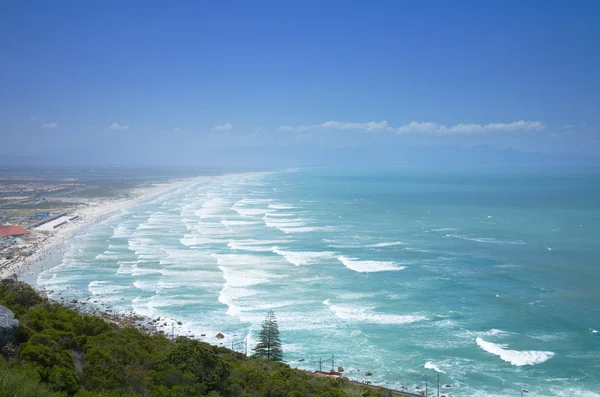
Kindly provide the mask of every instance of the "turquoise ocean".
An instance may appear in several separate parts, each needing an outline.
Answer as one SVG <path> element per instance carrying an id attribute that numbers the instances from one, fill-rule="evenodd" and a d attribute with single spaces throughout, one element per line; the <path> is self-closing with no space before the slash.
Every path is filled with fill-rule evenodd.
<path id="1" fill-rule="evenodd" d="M 160 318 L 166 332 L 193 336 L 217 345 L 216 332 L 225 334 L 224 345 L 243 351 L 245 339 L 251 350 L 265 312 L 273 309 L 279 322 L 286 363 L 307 370 L 318 370 L 318 359 L 334 359 L 348 377 L 412 391 L 428 382 L 435 389 L 439 374 L 443 394 L 458 396 L 519 396 L 523 388 L 532 396 L 600 396 L 600 174 L 581 172 L 489 172 L 485 171 L 344 170 L 297 170 L 217 176 L 207 182 L 191 184 L 110 217 L 71 241 L 61 264 L 40 274 L 37 282 L 55 298 L 89 299 L 89 305 Z"/>

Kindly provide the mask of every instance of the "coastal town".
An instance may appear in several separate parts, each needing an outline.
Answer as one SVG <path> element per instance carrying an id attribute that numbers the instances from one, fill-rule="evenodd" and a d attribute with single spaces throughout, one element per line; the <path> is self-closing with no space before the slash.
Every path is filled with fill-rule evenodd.
<path id="1" fill-rule="evenodd" d="M 76 213 L 72 212 L 61 212 L 57 214 L 52 214 L 48 212 L 36 213 L 33 217 L 34 222 L 27 226 L 27 228 L 19 225 L 5 224 L 0 226 L 0 271 L 6 269 L 16 268 L 38 252 L 38 251 L 59 228 L 68 226 L 66 224 L 78 224 L 80 216 Z"/>
<path id="2" fill-rule="evenodd" d="M 0 270 L 4 275 L 8 271 L 17 269 L 36 254 L 61 228 L 67 228 L 68 224 L 77 224 L 80 220 L 77 209 L 90 204 L 85 200 L 76 200 L 74 195 L 85 190 L 89 186 L 73 178 L 62 178 L 56 179 L 26 176 L 7 176 L 0 179 Z"/>
<path id="3" fill-rule="evenodd" d="M 39 170 L 35 176 L 13 174 L 3 176 L 0 171 L 0 278 L 15 274 L 20 275 L 27 271 L 28 265 L 41 258 L 48 248 L 58 243 L 64 242 L 83 226 L 93 223 L 131 205 L 180 186 L 183 180 L 154 180 L 148 179 L 116 180 L 108 178 L 103 174 L 95 173 L 93 177 L 76 178 L 71 175 L 47 176 L 39 176 Z"/>

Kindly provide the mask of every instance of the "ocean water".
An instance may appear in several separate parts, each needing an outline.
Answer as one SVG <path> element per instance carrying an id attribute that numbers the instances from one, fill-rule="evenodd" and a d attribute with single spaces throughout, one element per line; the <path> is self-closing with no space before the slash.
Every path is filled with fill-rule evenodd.
<path id="1" fill-rule="evenodd" d="M 217 344 L 216 332 L 225 333 L 223 344 L 243 351 L 246 338 L 251 349 L 265 312 L 273 309 L 279 322 L 286 361 L 297 368 L 317 370 L 319 360 L 333 358 L 351 378 L 414 391 L 428 383 L 434 388 L 439 374 L 443 394 L 459 396 L 510 396 L 527 389 L 530 396 L 600 396 L 600 252 L 600 175 L 587 173 L 544 173 L 442 172 L 355 170 L 295 170 L 282 172 L 221 175 L 209 182 L 192 184 L 114 216 L 73 240 L 60 265 L 40 274 L 37 282 L 55 297 L 89 299 L 90 305 L 165 319 L 165 330 L 178 332 Z"/>

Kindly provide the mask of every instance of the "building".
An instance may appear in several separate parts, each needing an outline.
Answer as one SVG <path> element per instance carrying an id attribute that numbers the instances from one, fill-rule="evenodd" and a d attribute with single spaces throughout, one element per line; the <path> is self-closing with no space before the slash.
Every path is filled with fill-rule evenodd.
<path id="1" fill-rule="evenodd" d="M 48 218 L 50 216 L 49 213 L 50 212 L 37 212 L 33 217 L 33 219 L 39 220 Z"/>
<path id="2" fill-rule="evenodd" d="M 313 372 L 313 375 L 320 376 L 330 377 L 335 378 L 340 378 L 342 374 L 340 372 L 334 371 L 317 371 Z"/>
<path id="3" fill-rule="evenodd" d="M 0 226 L 0 238 L 11 237 L 19 237 L 25 235 L 32 233 L 31 232 L 19 226 L 11 225 L 7 225 L 3 226 Z"/>

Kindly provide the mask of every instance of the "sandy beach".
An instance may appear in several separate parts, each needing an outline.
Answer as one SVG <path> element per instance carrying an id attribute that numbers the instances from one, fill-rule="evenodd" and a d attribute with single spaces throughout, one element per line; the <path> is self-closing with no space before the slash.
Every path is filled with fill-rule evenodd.
<path id="1" fill-rule="evenodd" d="M 34 235 L 38 240 L 35 250 L 30 256 L 20 258 L 0 268 L 0 279 L 16 274 L 18 278 L 35 287 L 38 273 L 59 263 L 66 248 L 66 243 L 71 239 L 95 224 L 116 214 L 120 211 L 186 185 L 203 182 L 210 180 L 211 176 L 201 176 L 193 178 L 180 179 L 165 183 L 131 190 L 128 197 L 123 199 L 108 199 L 91 201 L 78 207 L 71 215 L 78 215 L 77 219 L 73 220 L 50 232 L 33 231 Z"/>

